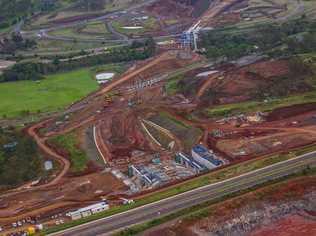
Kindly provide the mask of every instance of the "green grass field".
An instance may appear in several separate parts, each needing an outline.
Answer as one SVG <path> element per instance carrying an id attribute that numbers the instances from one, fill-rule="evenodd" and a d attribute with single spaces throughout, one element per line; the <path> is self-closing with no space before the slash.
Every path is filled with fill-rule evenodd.
<path id="1" fill-rule="evenodd" d="M 98 84 L 93 78 L 93 73 L 88 69 L 81 69 L 70 72 L 47 76 L 46 79 L 39 81 L 41 82 L 29 81 L 25 81 L 2 83 L 0 85 L 0 116 L 5 117 L 15 117 L 32 113 L 49 112 L 59 110 L 90 93 L 98 88 Z"/>
<path id="2" fill-rule="evenodd" d="M 29 115 L 30 113 L 35 114 L 45 112 L 51 112 L 61 110 L 72 103 L 82 98 L 88 94 L 94 91 L 99 87 L 95 79 L 95 75 L 100 72 L 113 72 L 120 75 L 126 68 L 124 64 L 120 63 L 117 64 L 108 64 L 87 68 L 80 69 L 69 72 L 62 73 L 46 76 L 47 77 L 39 82 L 31 81 L 24 81 L 0 83 L 0 117 L 14 118 L 16 117 Z"/>

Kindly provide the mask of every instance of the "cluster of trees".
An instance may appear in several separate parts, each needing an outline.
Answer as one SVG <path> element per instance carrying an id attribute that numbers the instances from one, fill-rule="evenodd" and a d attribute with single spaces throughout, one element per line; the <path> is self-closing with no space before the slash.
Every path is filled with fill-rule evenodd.
<path id="1" fill-rule="evenodd" d="M 5 130 L 0 128 L 0 188 L 7 188 L 14 187 L 25 182 L 33 179 L 39 177 L 43 172 L 43 164 L 42 160 L 38 154 L 37 147 L 35 143 L 31 138 L 27 137 L 20 132 L 13 128 L 7 129 Z"/>
<path id="2" fill-rule="evenodd" d="M 245 39 L 245 36 L 241 35 L 229 35 L 219 33 L 221 34 L 207 34 L 202 37 L 202 47 L 207 48 L 205 53 L 208 58 L 216 59 L 221 57 L 225 57 L 229 60 L 235 59 L 248 54 L 256 50 L 255 45 Z"/>
<path id="3" fill-rule="evenodd" d="M 286 50 L 276 51 L 276 53 L 281 53 L 290 55 L 293 54 L 300 54 L 305 53 L 312 52 L 316 51 L 316 32 L 307 32 L 303 34 L 296 37 L 292 37 L 287 39 L 286 42 L 287 47 Z"/>
<path id="4" fill-rule="evenodd" d="M 202 35 L 201 45 L 200 46 L 206 49 L 205 53 L 207 57 L 216 59 L 222 57 L 223 57 L 229 60 L 238 58 L 242 56 L 247 55 L 253 52 L 262 52 L 269 53 L 272 55 L 290 55 L 307 52 L 312 50 L 316 50 L 316 36 L 314 30 L 316 27 L 316 23 L 308 21 L 303 16 L 303 18 L 285 23 L 281 25 L 274 24 L 272 25 L 265 25 L 249 31 L 238 34 L 234 33 L 227 33 L 227 31 L 214 31 Z M 283 50 L 275 49 L 279 46 L 286 46 L 281 49 Z"/>
<path id="5" fill-rule="evenodd" d="M 156 45 L 153 39 L 151 38 L 144 42 L 137 45 L 137 48 L 134 44 L 131 46 L 126 46 L 118 48 L 109 49 L 106 53 L 102 54 L 89 56 L 78 59 L 62 61 L 58 58 L 55 58 L 52 63 L 30 62 L 21 62 L 16 64 L 12 67 L 4 71 L 0 78 L 0 82 L 5 82 L 23 80 L 38 80 L 44 77 L 42 75 L 54 73 L 62 71 L 69 71 L 77 68 L 88 67 L 103 64 L 125 62 L 136 60 L 141 60 L 145 59 L 154 55 L 156 50 Z"/>
<path id="6" fill-rule="evenodd" d="M 24 39 L 21 34 L 17 33 L 12 33 L 10 38 L 5 37 L 0 43 L 0 53 L 6 54 L 10 54 L 14 55 L 14 53 L 18 50 L 23 50 L 35 47 L 36 46 L 36 42 L 34 40 L 30 39 Z"/>
<path id="7" fill-rule="evenodd" d="M 41 74 L 42 66 L 43 64 L 31 62 L 26 62 L 22 63 L 19 63 L 15 64 L 12 68 L 5 70 L 0 78 L 0 82 L 18 81 L 25 80 L 39 80 L 43 78 L 43 75 Z"/>

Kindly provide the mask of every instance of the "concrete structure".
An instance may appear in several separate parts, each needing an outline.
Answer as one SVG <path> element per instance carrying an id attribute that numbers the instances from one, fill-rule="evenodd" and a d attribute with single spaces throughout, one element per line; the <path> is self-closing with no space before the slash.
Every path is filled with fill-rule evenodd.
<path id="1" fill-rule="evenodd" d="M 89 216 L 93 214 L 95 214 L 109 209 L 109 206 L 106 201 L 103 201 L 98 203 L 82 208 L 81 208 L 75 211 L 69 212 L 66 215 L 70 217 L 71 217 L 72 220 L 74 220 Z"/>
<path id="2" fill-rule="evenodd" d="M 205 170 L 206 170 L 206 168 L 197 162 L 192 159 L 192 157 L 190 157 L 187 155 L 181 152 L 180 152 L 176 154 L 176 161 L 183 165 L 187 168 L 189 168 L 191 169 L 197 174 Z"/>
<path id="3" fill-rule="evenodd" d="M 155 173 L 149 170 L 149 169 L 144 166 L 138 166 L 133 165 L 129 166 L 129 175 L 132 176 L 136 176 L 141 182 L 141 183 L 147 187 L 149 187 L 153 185 L 157 185 L 161 182 L 161 178 Z"/>
<path id="4" fill-rule="evenodd" d="M 115 73 L 99 73 L 101 74 L 97 74 L 96 77 L 97 82 L 100 84 L 108 83 L 115 75 Z"/>
<path id="5" fill-rule="evenodd" d="M 201 27 L 199 26 L 201 22 L 199 21 L 188 30 L 182 33 L 180 37 L 180 41 L 182 46 L 186 48 L 189 47 L 193 47 L 194 51 L 196 51 L 198 50 L 198 46 L 197 43 L 199 31 L 201 30 Z"/>
<path id="6" fill-rule="evenodd" d="M 18 142 L 11 142 L 13 143 L 4 144 L 3 147 L 5 149 L 11 149 L 15 148 L 18 144 Z"/>
<path id="7" fill-rule="evenodd" d="M 204 166 L 208 169 L 210 170 L 218 167 L 224 164 L 223 163 L 223 162 L 217 158 L 215 154 L 210 152 L 207 148 L 202 145 L 197 145 L 193 147 L 191 152 L 194 160 Z"/>
<path id="8" fill-rule="evenodd" d="M 53 162 L 50 160 L 48 160 L 44 162 L 44 167 L 46 171 L 52 170 L 53 168 Z"/>

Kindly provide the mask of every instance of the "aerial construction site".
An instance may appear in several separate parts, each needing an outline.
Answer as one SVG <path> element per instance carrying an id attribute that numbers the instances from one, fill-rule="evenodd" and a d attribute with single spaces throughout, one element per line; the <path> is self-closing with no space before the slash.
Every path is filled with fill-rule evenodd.
<path id="1" fill-rule="evenodd" d="M 29 37 L 38 37 L 43 41 L 76 39 L 82 43 L 89 40 L 97 42 L 100 35 L 88 26 L 100 21 L 111 31 L 104 42 L 131 44 L 131 40 L 140 40 L 150 35 L 155 42 L 155 55 L 146 59 L 127 63 L 124 72 L 112 75 L 110 71 L 99 71 L 100 83 L 98 89 L 60 111 L 24 126 L 22 131 L 35 141 L 41 155 L 52 163 L 52 169 L 47 175 L 17 187 L 3 191 L 0 196 L 0 226 L 7 234 L 28 229 L 31 225 L 42 225 L 47 228 L 84 218 L 93 214 L 124 205 L 131 205 L 138 200 L 200 177 L 211 178 L 207 176 L 231 169 L 243 163 L 268 162 L 275 163 L 279 160 L 291 159 L 296 151 L 314 148 L 316 140 L 315 57 L 305 54 L 303 60 L 311 66 L 302 76 L 298 75 L 292 59 L 286 56 L 272 57 L 272 52 L 258 53 L 260 45 L 253 45 L 248 55 L 233 59 L 221 58 L 212 61 L 205 52 L 212 46 L 206 47 L 201 43 L 205 39 L 203 35 L 225 27 L 238 35 L 250 32 L 258 24 L 267 24 L 271 22 L 283 22 L 304 14 L 310 16 L 302 1 L 245 1 L 241 0 L 211 1 L 163 1 L 157 0 L 134 9 L 124 9 L 104 19 L 99 14 L 96 19 L 88 15 L 63 17 L 59 15 L 48 17 L 36 15 L 37 26 L 28 25 L 23 34 Z M 63 35 L 68 26 L 74 30 L 68 35 Z M 285 84 L 285 78 L 294 78 L 293 82 Z M 100 48 L 87 55 L 102 53 Z M 77 158 L 82 155 L 86 156 L 86 160 Z M 81 56 L 69 60 L 80 60 Z M 80 22 L 80 27 L 72 25 Z M 45 26 L 40 32 L 36 29 Z M 230 29 L 231 24 L 237 27 Z"/>

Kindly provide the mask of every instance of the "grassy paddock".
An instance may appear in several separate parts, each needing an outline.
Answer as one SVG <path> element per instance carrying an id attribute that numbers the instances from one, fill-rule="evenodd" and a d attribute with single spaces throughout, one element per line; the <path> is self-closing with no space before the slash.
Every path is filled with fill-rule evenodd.
<path id="1" fill-rule="evenodd" d="M 12 118 L 45 112 L 49 112 L 61 110 L 72 103 L 78 100 L 97 89 L 98 85 L 94 77 L 97 72 L 104 71 L 111 71 L 119 73 L 122 72 L 122 64 L 117 65 L 106 65 L 76 70 L 69 72 L 56 74 L 47 76 L 47 77 L 39 82 L 31 81 L 24 81 L 0 83 L 0 116 L 4 118 Z"/>
<path id="2" fill-rule="evenodd" d="M 151 193 L 144 197 L 140 199 L 135 200 L 135 203 L 131 205 L 127 205 L 117 206 L 110 209 L 110 210 L 81 219 L 65 223 L 65 224 L 46 229 L 43 233 L 46 234 L 56 232 L 72 227 L 89 222 L 95 220 L 113 215 L 119 213 L 166 198 L 210 184 L 214 183 L 239 175 L 261 168 L 265 167 L 278 162 L 287 160 L 299 155 L 310 152 L 316 150 L 316 145 L 310 146 L 293 151 L 288 154 L 281 154 L 265 157 L 267 158 L 252 160 L 245 162 L 220 170 L 211 172 L 207 174 L 197 177 L 174 186 Z"/>

